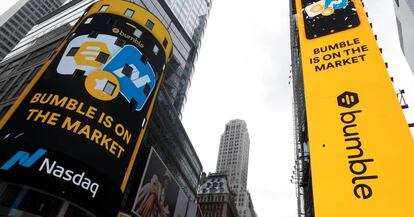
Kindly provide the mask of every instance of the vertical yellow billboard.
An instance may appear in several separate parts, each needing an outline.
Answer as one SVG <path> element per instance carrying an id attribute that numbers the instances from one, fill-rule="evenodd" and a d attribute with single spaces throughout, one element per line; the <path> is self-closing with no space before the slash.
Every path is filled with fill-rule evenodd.
<path id="1" fill-rule="evenodd" d="M 315 217 L 322 217 L 375 217 L 409 217 L 413 216 L 412 209 L 414 190 L 411 186 L 414 176 L 412 162 L 412 153 L 414 153 L 414 144 L 379 49 L 362 4 L 361 0 L 296 0 L 297 16 L 304 80 L 310 151 Z"/>
<path id="2" fill-rule="evenodd" d="M 127 1 L 115 0 L 103 0 L 91 5 L 64 40 L 46 64 L 42 68 L 0 123 L 0 179 L 37 188 L 81 205 L 99 216 L 114 216 L 118 208 L 147 125 L 163 78 L 163 72 L 172 52 L 172 40 L 167 29 L 159 19 L 145 9 Z"/>

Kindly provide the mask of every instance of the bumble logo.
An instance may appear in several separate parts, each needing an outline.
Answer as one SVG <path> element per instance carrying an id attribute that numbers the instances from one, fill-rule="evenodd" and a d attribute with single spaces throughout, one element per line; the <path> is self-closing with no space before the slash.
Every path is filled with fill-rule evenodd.
<path id="1" fill-rule="evenodd" d="M 357 93 L 355 93 L 346 91 L 337 97 L 337 101 L 339 106 L 347 108 L 351 108 L 357 104 L 359 103 L 359 98 Z"/>
<path id="2" fill-rule="evenodd" d="M 112 29 L 113 33 L 117 34 L 121 31 L 117 28 L 114 28 Z"/>
<path id="3" fill-rule="evenodd" d="M 375 159 L 369 157 L 371 154 L 367 152 L 366 147 L 370 145 L 366 143 L 362 135 L 364 135 L 359 133 L 361 127 L 359 121 L 359 116 L 363 115 L 363 111 L 351 109 L 352 108 L 359 103 L 359 98 L 357 93 L 346 91 L 337 97 L 338 104 L 340 107 L 347 108 L 345 112 L 340 113 L 340 121 L 342 125 L 343 144 L 347 154 L 346 158 L 348 162 L 348 166 L 351 177 L 351 184 L 354 186 L 352 191 L 356 199 L 366 200 L 372 198 L 374 194 L 373 184 L 378 180 L 378 176 L 373 173 L 372 165 L 375 165 Z"/>

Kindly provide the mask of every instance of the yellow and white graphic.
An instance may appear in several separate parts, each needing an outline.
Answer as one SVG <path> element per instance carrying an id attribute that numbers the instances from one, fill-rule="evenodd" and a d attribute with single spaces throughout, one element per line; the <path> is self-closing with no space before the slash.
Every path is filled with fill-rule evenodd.
<path id="1" fill-rule="evenodd" d="M 308 16 L 310 17 L 314 17 L 321 14 L 324 9 L 325 0 L 321 0 L 321 1 L 316 2 L 306 7 L 305 10 Z"/>
<path id="2" fill-rule="evenodd" d="M 330 16 L 334 13 L 336 9 L 343 9 L 347 7 L 348 5 L 348 0 L 321 0 L 305 7 L 305 10 L 307 14 L 310 18 L 312 18 L 318 15 L 326 16 Z"/>
<path id="3" fill-rule="evenodd" d="M 124 43 L 117 43 L 117 37 L 103 34 L 99 34 L 96 38 L 88 35 L 78 36 L 71 41 L 66 49 L 57 69 L 58 73 L 63 75 L 86 76 L 85 83 L 85 87 L 90 95 L 97 99 L 105 101 L 113 100 L 120 92 L 125 99 L 139 112 L 146 103 L 152 92 L 155 87 L 156 81 L 156 76 L 154 70 L 147 61 L 143 62 L 141 59 L 143 55 L 139 49 L 131 45 L 124 45 Z"/>
<path id="4" fill-rule="evenodd" d="M 70 75 L 74 74 L 75 70 L 80 70 L 84 71 L 84 75 L 86 76 L 92 72 L 102 69 L 106 62 L 110 59 L 112 55 L 118 52 L 122 47 L 116 45 L 117 37 L 103 34 L 99 34 L 96 38 L 85 35 L 79 36 L 75 38 L 71 41 L 67 47 L 57 68 L 57 73 L 65 75 Z"/>
<path id="5" fill-rule="evenodd" d="M 120 88 L 119 82 L 117 78 L 111 73 L 104 71 L 97 71 L 90 74 L 90 75 L 86 77 L 85 84 L 86 89 L 90 95 L 100 100 L 105 101 L 113 100 L 119 94 Z"/>

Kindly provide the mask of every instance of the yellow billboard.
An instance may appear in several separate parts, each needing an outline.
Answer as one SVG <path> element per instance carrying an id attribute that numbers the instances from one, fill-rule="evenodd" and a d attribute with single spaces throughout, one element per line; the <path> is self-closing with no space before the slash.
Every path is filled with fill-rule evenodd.
<path id="1" fill-rule="evenodd" d="M 396 95 L 373 33 L 360 0 L 296 0 L 298 24 L 304 80 L 310 151 L 314 203 L 315 217 L 360 217 L 388 217 L 392 216 L 405 217 L 413 216 L 412 208 L 414 191 L 410 186 L 414 178 L 411 156 L 414 151 L 414 143 Z"/>

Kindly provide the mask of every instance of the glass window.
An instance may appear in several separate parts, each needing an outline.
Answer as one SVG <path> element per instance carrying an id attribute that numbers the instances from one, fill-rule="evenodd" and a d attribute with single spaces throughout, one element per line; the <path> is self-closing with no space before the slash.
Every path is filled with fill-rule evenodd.
<path id="1" fill-rule="evenodd" d="M 87 18 L 87 21 L 86 19 L 85 24 L 87 24 L 92 23 L 90 22 L 94 19 L 92 18 Z"/>
<path id="2" fill-rule="evenodd" d="M 154 26 L 154 24 L 151 20 L 147 20 L 146 25 L 148 28 L 152 30 Z"/>
<path id="3" fill-rule="evenodd" d="M 93 216 L 87 213 L 87 212 L 76 207 L 72 205 L 69 205 L 69 206 L 64 216 L 65 217 L 91 217 Z"/>
<path id="4" fill-rule="evenodd" d="M 52 217 L 57 216 L 63 202 L 63 201 L 45 194 L 32 190 L 27 187 L 15 186 L 11 185 L 7 185 L 5 189 L 0 198 L 0 206 L 4 209 L 0 209 L 0 216 L 33 216 Z"/>
<path id="5" fill-rule="evenodd" d="M 0 111 L 0 118 L 2 118 L 10 108 L 12 105 L 10 105 L 3 107 Z"/>
<path id="6" fill-rule="evenodd" d="M 110 6 L 106 5 L 103 5 L 100 9 L 99 11 L 101 12 L 105 12 L 108 8 Z"/>
<path id="7" fill-rule="evenodd" d="M 157 55 L 159 51 L 159 49 L 157 45 L 154 45 L 153 51 L 155 55 Z"/>
<path id="8" fill-rule="evenodd" d="M 132 17 L 134 13 L 134 11 L 130 9 L 127 9 L 124 14 L 124 15 L 128 17 Z"/>
<path id="9" fill-rule="evenodd" d="M 134 36 L 135 36 L 139 38 L 141 37 L 142 33 L 142 31 L 138 29 L 135 29 L 134 34 L 133 32 Z"/>

